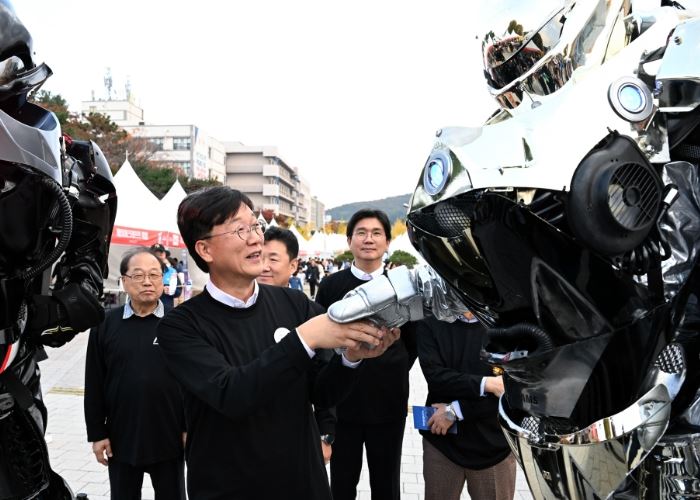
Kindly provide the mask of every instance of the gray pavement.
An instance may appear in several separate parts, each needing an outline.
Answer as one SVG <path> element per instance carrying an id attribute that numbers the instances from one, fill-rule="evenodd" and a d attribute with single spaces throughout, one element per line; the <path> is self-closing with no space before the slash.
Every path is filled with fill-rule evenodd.
<path id="1" fill-rule="evenodd" d="M 48 349 L 49 359 L 41 363 L 43 392 L 49 415 L 47 440 L 52 467 L 66 479 L 75 493 L 82 492 L 89 494 L 90 500 L 109 499 L 109 485 L 106 467 L 96 462 L 86 437 L 83 408 L 83 386 L 85 357 L 88 335 L 84 333 L 79 335 L 70 343 L 59 349 Z M 422 474 L 422 447 L 420 435 L 413 427 L 412 419 L 408 417 L 405 433 L 401 468 L 402 498 L 406 500 L 416 500 L 423 499 L 424 484 Z M 411 389 L 409 405 L 424 405 L 428 387 L 417 362 L 410 374 Z M 369 476 L 365 463 L 358 488 L 358 500 L 370 500 Z M 518 470 L 515 500 L 532 499 L 522 472 Z M 143 498 L 147 500 L 155 497 L 147 475 L 144 481 Z M 461 498 L 470 498 L 466 493 Z"/>

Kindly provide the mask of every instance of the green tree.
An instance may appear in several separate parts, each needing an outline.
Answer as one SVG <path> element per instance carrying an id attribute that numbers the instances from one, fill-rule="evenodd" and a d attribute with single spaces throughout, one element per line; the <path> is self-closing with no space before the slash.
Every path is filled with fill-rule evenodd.
<path id="1" fill-rule="evenodd" d="M 335 258 L 336 261 L 341 263 L 346 262 L 352 262 L 354 258 L 352 253 L 350 250 L 346 250 L 346 251 L 342 253 L 337 255 Z"/>
<path id="2" fill-rule="evenodd" d="M 397 265 L 404 265 L 411 269 L 416 265 L 417 265 L 418 261 L 416 257 L 408 252 L 401 250 L 395 250 L 388 259 L 390 263 L 393 263 Z"/>

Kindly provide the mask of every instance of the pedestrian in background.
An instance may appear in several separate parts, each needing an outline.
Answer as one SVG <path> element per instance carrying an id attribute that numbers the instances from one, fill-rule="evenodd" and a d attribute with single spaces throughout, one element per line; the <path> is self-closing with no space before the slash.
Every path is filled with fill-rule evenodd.
<path id="1" fill-rule="evenodd" d="M 84 407 L 88 441 L 92 442 L 93 451 L 98 462 L 107 466 L 112 500 L 140 499 L 144 473 L 150 474 L 156 500 L 185 499 L 184 466 L 184 410 L 181 392 L 167 369 L 156 335 L 156 326 L 164 314 L 164 307 L 159 298 L 163 291 L 163 277 L 161 261 L 145 247 L 127 253 L 121 261 L 120 271 L 128 298 L 125 305 L 108 311 L 103 323 L 91 330 L 87 350 L 86 361 Z"/>

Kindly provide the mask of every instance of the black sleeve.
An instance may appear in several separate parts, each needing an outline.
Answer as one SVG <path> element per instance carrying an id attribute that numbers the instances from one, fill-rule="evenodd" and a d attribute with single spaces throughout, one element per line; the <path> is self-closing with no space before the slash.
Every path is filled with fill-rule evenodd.
<path id="1" fill-rule="evenodd" d="M 158 324 L 158 339 L 167 364 L 173 375 L 185 389 L 219 412 L 231 418 L 237 418 L 250 415 L 269 402 L 269 394 L 285 390 L 289 386 L 313 365 L 296 332 L 291 332 L 278 343 L 263 351 L 261 355 L 250 363 L 242 366 L 231 366 L 219 351 L 202 337 L 189 321 L 176 314 L 176 308 Z"/>
<path id="2" fill-rule="evenodd" d="M 100 325 L 91 329 L 86 353 L 84 403 L 84 410 L 88 442 L 100 441 L 109 437 L 106 423 L 107 413 L 107 406 L 104 391 L 104 381 L 106 373 L 106 368 L 101 341 L 101 335 L 104 331 L 105 321 Z"/>
<path id="3" fill-rule="evenodd" d="M 418 356 L 418 350 L 416 336 L 417 335 L 416 331 L 418 322 L 409 322 L 400 327 L 401 333 L 401 337 L 406 347 L 408 353 L 409 359 L 408 369 L 410 370 Z"/>
<path id="4" fill-rule="evenodd" d="M 468 374 L 449 367 L 447 363 L 440 354 L 432 325 L 427 321 L 419 321 L 416 328 L 416 341 L 419 361 L 430 392 L 448 396 L 453 400 L 472 400 L 480 398 L 480 386 L 483 375 Z"/>
<path id="5" fill-rule="evenodd" d="M 328 289 L 329 289 L 329 280 L 324 280 L 318 287 L 315 298 L 316 303 L 326 309 L 331 305 Z"/>
<path id="6" fill-rule="evenodd" d="M 335 407 L 329 408 L 315 408 L 314 414 L 319 430 L 320 435 L 330 434 L 335 436 L 335 430 L 337 418 Z"/>

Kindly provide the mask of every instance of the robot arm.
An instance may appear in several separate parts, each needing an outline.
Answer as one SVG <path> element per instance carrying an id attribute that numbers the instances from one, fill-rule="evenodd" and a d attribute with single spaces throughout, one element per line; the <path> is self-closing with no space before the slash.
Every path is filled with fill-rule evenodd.
<path id="1" fill-rule="evenodd" d="M 110 238 L 116 212 L 116 198 L 108 165 L 99 147 L 93 141 L 73 141 L 66 137 L 66 158 L 64 162 L 67 179 L 70 183 L 68 198 L 72 215 L 72 233 L 64 254 L 54 269 L 55 279 L 52 296 L 38 294 L 33 296 L 29 327 L 42 344 L 57 347 L 72 339 L 76 333 L 96 325 L 103 319 L 104 313 L 98 300 L 102 293 L 103 278 L 107 272 L 107 262 Z"/>
<path id="2" fill-rule="evenodd" d="M 366 318 L 380 325 L 390 327 L 398 327 L 410 321 L 416 321 L 428 316 L 434 316 L 438 319 L 451 322 L 467 309 L 442 279 L 429 266 L 423 266 L 410 270 L 403 265 L 387 272 L 386 276 L 381 276 L 366 283 L 351 291 L 341 300 L 331 305 L 327 311 L 330 318 L 340 324 Z"/>

